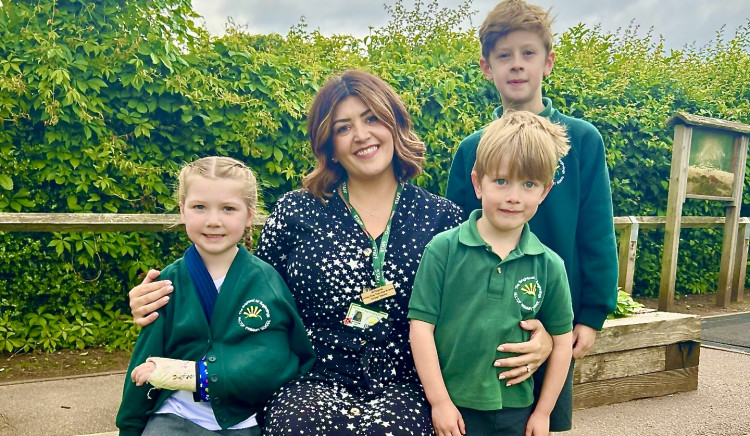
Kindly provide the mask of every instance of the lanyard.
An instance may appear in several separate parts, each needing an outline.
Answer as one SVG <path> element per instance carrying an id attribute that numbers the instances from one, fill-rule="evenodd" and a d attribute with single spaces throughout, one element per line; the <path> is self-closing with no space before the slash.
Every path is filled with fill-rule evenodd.
<path id="1" fill-rule="evenodd" d="M 395 196 L 390 216 L 387 224 L 381 238 L 380 248 L 375 240 L 367 231 L 364 223 L 357 211 L 351 205 L 349 201 L 349 195 L 346 180 L 342 185 L 342 193 L 347 206 L 353 218 L 366 234 L 372 245 L 372 249 L 373 269 L 377 286 L 383 286 L 387 284 L 384 278 L 383 267 L 388 240 L 390 235 L 392 219 L 395 213 L 403 188 L 403 184 L 399 183 Z"/>

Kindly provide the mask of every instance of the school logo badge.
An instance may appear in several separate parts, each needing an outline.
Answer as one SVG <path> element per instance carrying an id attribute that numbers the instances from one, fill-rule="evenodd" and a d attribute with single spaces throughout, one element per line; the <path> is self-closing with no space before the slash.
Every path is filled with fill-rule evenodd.
<path id="1" fill-rule="evenodd" d="M 562 159 L 560 159 L 556 168 L 555 171 L 553 179 L 553 184 L 556 185 L 561 184 L 565 177 L 565 165 Z"/>
<path id="2" fill-rule="evenodd" d="M 543 289 L 535 276 L 525 277 L 517 282 L 514 288 L 514 298 L 524 311 L 529 312 L 536 313 L 543 299 Z"/>
<path id="3" fill-rule="evenodd" d="M 261 301 L 256 299 L 252 299 L 245 302 L 239 311 L 238 324 L 243 328 L 251 332 L 256 332 L 264 330 L 269 326 L 271 321 L 270 312 L 267 306 Z"/>

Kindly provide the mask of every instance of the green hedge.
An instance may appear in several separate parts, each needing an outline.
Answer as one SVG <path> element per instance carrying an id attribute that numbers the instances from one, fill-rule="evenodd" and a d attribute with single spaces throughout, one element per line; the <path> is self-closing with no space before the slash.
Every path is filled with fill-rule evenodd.
<path id="1" fill-rule="evenodd" d="M 324 36 L 301 23 L 286 35 L 251 35 L 236 26 L 217 39 L 195 24 L 197 17 L 188 0 L 38 0 L 34 2 L 2 2 L 0 16 L 0 212 L 89 212 L 158 213 L 174 211 L 173 184 L 175 169 L 198 156 L 225 154 L 245 161 L 257 172 L 263 187 L 263 200 L 269 209 L 280 194 L 296 188 L 313 163 L 306 140 L 305 116 L 312 96 L 330 74 L 349 68 L 366 68 L 395 86 L 413 115 L 416 129 L 428 146 L 426 171 L 416 182 L 430 191 L 443 194 L 452 155 L 461 139 L 486 123 L 499 100 L 493 85 L 481 76 L 477 63 L 479 49 L 475 32 L 457 30 L 471 8 L 470 0 L 453 11 L 420 2 L 411 10 L 398 3 L 390 9 L 391 22 L 362 39 L 349 36 Z M 555 71 L 544 83 L 544 93 L 565 113 L 590 120 L 604 135 L 612 183 L 615 215 L 665 215 L 672 132 L 664 123 L 675 110 L 750 123 L 750 22 L 729 37 L 720 30 L 711 45 L 668 52 L 650 34 L 638 36 L 635 26 L 614 34 L 580 24 L 557 37 Z M 181 252 L 186 239 L 174 234 L 0 234 L 0 281 L 11 286 L 0 287 L 0 308 L 22 316 L 45 304 L 51 312 L 66 313 L 75 302 L 125 310 L 124 295 L 147 267 L 162 267 Z M 716 288 L 721 234 L 714 230 L 685 230 L 679 261 L 677 291 L 683 293 L 707 292 Z M 654 296 L 658 288 L 663 231 L 642 232 L 635 281 L 636 294 Z M 683 208 L 686 215 L 724 215 L 722 206 L 690 199 Z M 750 204 L 750 190 L 746 181 L 744 204 Z"/>

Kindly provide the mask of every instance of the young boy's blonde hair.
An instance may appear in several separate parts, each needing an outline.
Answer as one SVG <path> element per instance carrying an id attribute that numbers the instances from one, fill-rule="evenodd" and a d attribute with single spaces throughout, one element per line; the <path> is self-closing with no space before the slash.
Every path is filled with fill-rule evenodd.
<path id="1" fill-rule="evenodd" d="M 526 111 L 508 111 L 500 118 L 489 124 L 482 134 L 477 150 L 476 160 L 473 169 L 479 180 L 486 174 L 492 177 L 498 173 L 501 163 L 508 162 L 509 172 L 508 177 L 532 180 L 542 182 L 545 187 L 552 183 L 559 160 L 568 153 L 570 148 L 565 128 L 545 118 Z"/>
<path id="2" fill-rule="evenodd" d="M 548 54 L 552 51 L 552 25 L 553 19 L 550 15 L 550 10 L 545 10 L 539 6 L 527 3 L 522 0 L 504 0 L 496 5 L 488 14 L 479 30 L 479 37 L 481 45 L 482 56 L 487 60 L 497 41 L 511 32 L 518 30 L 523 30 L 535 32 L 540 36 Z"/>

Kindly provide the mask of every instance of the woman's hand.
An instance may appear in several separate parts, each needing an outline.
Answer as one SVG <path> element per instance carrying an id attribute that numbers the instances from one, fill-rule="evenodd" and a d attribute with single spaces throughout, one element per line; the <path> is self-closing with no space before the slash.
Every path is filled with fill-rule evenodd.
<path id="1" fill-rule="evenodd" d="M 545 329 L 540 321 L 535 319 L 520 321 L 520 326 L 524 329 L 532 332 L 529 341 L 518 343 L 511 343 L 503 344 L 498 347 L 498 351 L 514 353 L 520 354 L 518 356 L 501 359 L 496 360 L 494 366 L 498 367 L 513 368 L 500 374 L 501 379 L 505 379 L 508 386 L 517 384 L 529 378 L 549 356 L 552 350 L 552 339 Z"/>
<path id="2" fill-rule="evenodd" d="M 149 270 L 142 283 L 129 291 L 129 303 L 135 324 L 143 327 L 150 324 L 155 321 L 158 316 L 157 310 L 167 304 L 169 300 L 168 294 L 174 290 L 171 281 L 153 281 L 159 277 L 160 271 L 156 270 Z"/>

